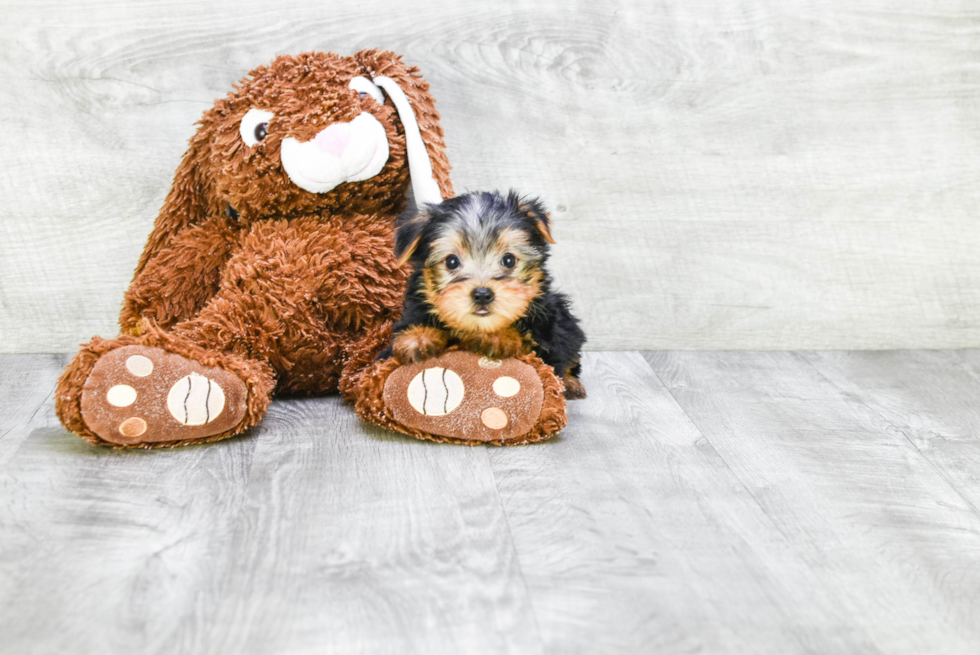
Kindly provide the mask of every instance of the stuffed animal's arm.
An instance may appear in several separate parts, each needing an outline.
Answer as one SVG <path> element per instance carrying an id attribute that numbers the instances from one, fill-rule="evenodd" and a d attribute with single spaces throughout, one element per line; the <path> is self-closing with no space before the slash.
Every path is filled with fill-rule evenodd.
<path id="1" fill-rule="evenodd" d="M 179 322 L 193 317 L 218 290 L 221 265 L 227 260 L 235 233 L 219 220 L 185 228 L 176 234 L 169 243 L 160 248 L 136 275 L 125 294 L 120 320 L 121 329 L 126 333 L 137 335 L 141 333 L 143 320 L 167 329 Z"/>

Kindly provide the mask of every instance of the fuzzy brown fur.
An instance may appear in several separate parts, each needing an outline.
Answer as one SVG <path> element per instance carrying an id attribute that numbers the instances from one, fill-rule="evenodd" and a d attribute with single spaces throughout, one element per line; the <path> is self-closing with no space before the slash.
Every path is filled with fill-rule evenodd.
<path id="1" fill-rule="evenodd" d="M 63 375 L 57 389 L 57 412 L 65 427 L 94 443 L 105 443 L 86 426 L 78 405 L 82 387 L 98 356 L 121 345 L 154 345 L 195 360 L 236 372 L 249 389 L 248 415 L 235 429 L 203 440 L 212 441 L 243 431 L 260 420 L 273 393 L 322 394 L 344 388 L 353 395 L 353 386 L 340 380 L 369 364 L 390 338 L 391 322 L 398 317 L 408 267 L 400 266 L 392 254 L 393 222 L 405 206 L 409 182 L 404 129 L 390 98 L 382 105 L 347 88 L 352 76 L 387 76 L 397 82 L 412 104 L 442 195 L 453 195 L 442 132 L 427 82 L 394 53 L 370 50 L 346 57 L 322 53 L 283 56 L 253 71 L 203 116 L 181 164 L 125 296 L 120 322 L 124 336 L 85 344 Z M 385 128 L 390 156 L 380 173 L 362 182 L 346 182 L 326 193 L 310 193 L 293 184 L 280 163 L 279 148 L 285 134 L 305 142 L 330 123 L 349 121 L 360 112 L 370 113 Z M 239 137 L 240 118 L 254 106 L 276 112 L 266 139 L 251 149 Z M 147 447 L 181 443 L 135 444 Z"/>

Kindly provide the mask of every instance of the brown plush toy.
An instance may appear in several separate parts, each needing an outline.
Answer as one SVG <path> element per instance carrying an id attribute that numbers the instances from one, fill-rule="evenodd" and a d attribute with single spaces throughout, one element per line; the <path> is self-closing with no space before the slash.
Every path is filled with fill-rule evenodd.
<path id="1" fill-rule="evenodd" d="M 504 404 L 492 394 L 493 379 L 475 355 L 459 352 L 451 365 L 468 384 L 452 413 L 411 415 L 413 371 L 392 360 L 374 361 L 391 337 L 391 325 L 400 312 L 408 269 L 398 265 L 393 253 L 393 224 L 405 205 L 410 182 L 417 202 L 435 202 L 453 195 L 441 126 L 426 82 L 395 53 L 372 50 L 345 57 L 321 53 L 283 56 L 251 72 L 234 90 L 203 115 L 138 264 L 121 312 L 122 336 L 84 344 L 59 381 L 55 405 L 63 425 L 93 444 L 143 448 L 214 441 L 244 432 L 262 419 L 273 393 L 313 395 L 341 391 L 367 421 L 417 437 L 469 443 L 523 443 L 547 438 L 562 428 L 566 419 L 561 384 L 552 371 L 532 355 L 497 363 L 522 385 Z M 492 416 L 491 427 L 471 420 L 476 416 Z"/>

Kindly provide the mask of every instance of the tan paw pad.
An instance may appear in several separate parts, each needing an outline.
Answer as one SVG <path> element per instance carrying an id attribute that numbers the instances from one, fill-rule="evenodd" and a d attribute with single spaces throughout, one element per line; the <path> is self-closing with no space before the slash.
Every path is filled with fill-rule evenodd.
<path id="1" fill-rule="evenodd" d="M 124 436 L 130 438 L 135 438 L 143 435 L 146 431 L 148 427 L 146 421 L 138 417 L 130 417 L 121 423 L 118 428 L 120 433 Z"/>
<path id="2" fill-rule="evenodd" d="M 133 375 L 139 377 L 146 377 L 152 374 L 154 366 L 152 360 L 145 356 L 141 355 L 132 355 L 127 358 L 126 363 L 127 370 Z"/>
<path id="3" fill-rule="evenodd" d="M 136 400 L 138 395 L 135 389 L 128 385 L 121 384 L 111 387 L 106 394 L 106 399 L 108 403 L 116 407 L 126 407 L 132 405 Z"/>
<path id="4" fill-rule="evenodd" d="M 407 393 L 408 401 L 415 411 L 423 415 L 436 416 L 443 416 L 452 412 L 460 405 L 465 394 L 465 387 L 459 375 L 453 371 L 440 367 L 431 367 L 420 372 L 414 377 L 408 387 Z"/>
<path id="5" fill-rule="evenodd" d="M 506 398 L 514 396 L 520 392 L 520 383 L 515 378 L 507 376 L 501 376 L 495 380 L 492 386 L 493 390 L 498 396 Z"/>
<path id="6" fill-rule="evenodd" d="M 506 413 L 501 409 L 494 407 L 490 407 L 483 411 L 481 415 L 481 422 L 488 428 L 492 430 L 500 430 L 507 426 L 508 420 Z"/>
<path id="7" fill-rule="evenodd" d="M 182 425 L 187 426 L 195 426 L 204 425 L 213 421 L 219 417 L 224 408 L 225 398 L 222 388 L 218 383 L 197 373 L 192 373 L 177 381 L 171 388 L 168 394 L 167 403 L 168 410 L 172 417 Z"/>

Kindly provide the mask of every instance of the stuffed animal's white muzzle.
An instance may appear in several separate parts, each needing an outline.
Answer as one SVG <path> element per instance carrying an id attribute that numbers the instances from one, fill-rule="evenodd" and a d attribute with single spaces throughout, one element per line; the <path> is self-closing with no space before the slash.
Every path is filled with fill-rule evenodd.
<path id="1" fill-rule="evenodd" d="M 389 157 L 389 147 L 384 126 L 370 113 L 362 113 L 349 123 L 334 123 L 318 133 L 311 141 L 301 142 L 291 137 L 283 139 L 280 151 L 281 162 L 291 181 L 302 189 L 314 193 L 326 193 L 342 183 L 363 181 L 380 173 Z"/>

